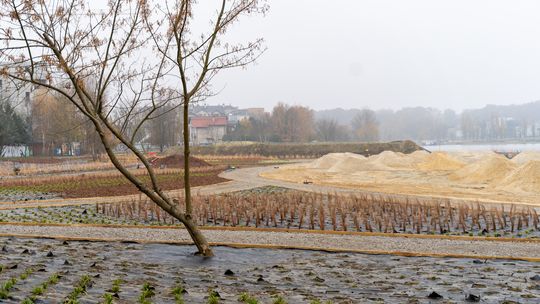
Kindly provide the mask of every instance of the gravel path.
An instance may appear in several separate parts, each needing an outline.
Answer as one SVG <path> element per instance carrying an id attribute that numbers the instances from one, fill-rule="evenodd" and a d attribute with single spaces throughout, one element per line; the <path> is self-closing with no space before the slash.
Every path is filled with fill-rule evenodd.
<path id="1" fill-rule="evenodd" d="M 381 253 L 429 255 L 437 256 L 442 255 L 475 257 L 524 258 L 540 258 L 540 242 L 512 242 L 448 239 L 434 239 L 376 236 L 343 235 L 308 233 L 282 232 L 247 231 L 213 230 L 204 230 L 205 235 L 211 243 L 224 244 L 235 244 L 253 246 L 268 245 L 272 247 L 305 248 L 324 250 L 334 250 L 373 253 Z M 63 237 L 81 239 L 99 239 L 111 241 L 121 240 L 126 241 L 151 242 L 192 243 L 186 229 L 127 228 L 95 227 L 73 226 L 68 227 L 56 226 L 34 226 L 0 225 L 0 235 L 6 236 L 10 235 L 21 236 Z"/>

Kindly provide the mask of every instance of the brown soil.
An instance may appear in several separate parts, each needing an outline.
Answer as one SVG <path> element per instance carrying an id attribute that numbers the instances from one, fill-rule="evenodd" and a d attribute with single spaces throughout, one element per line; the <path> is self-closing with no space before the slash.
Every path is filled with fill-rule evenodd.
<path id="1" fill-rule="evenodd" d="M 184 168 L 184 156 L 179 154 L 176 154 L 162 158 L 158 158 L 152 161 L 152 164 L 156 167 L 161 167 L 163 166 L 167 168 Z M 189 163 L 191 167 L 201 167 L 212 166 L 209 163 L 201 159 L 194 157 L 190 157 Z"/>
<path id="2" fill-rule="evenodd" d="M 76 188 L 68 189 L 62 193 L 62 197 L 67 198 L 103 197 L 112 196 L 122 196 L 126 195 L 139 194 L 140 192 L 137 188 L 126 180 L 121 184 L 116 182 L 110 184 L 94 183 L 91 181 Z M 228 180 L 218 176 L 221 170 L 209 172 L 202 174 L 192 174 L 191 179 L 191 186 L 194 187 L 215 184 L 228 181 Z M 158 176 L 158 183 L 162 190 L 168 190 L 183 189 L 184 187 L 183 175 L 177 174 L 172 175 Z M 149 180 L 146 180 L 147 184 L 149 184 Z"/>
<path id="3" fill-rule="evenodd" d="M 53 195 L 64 198 L 77 198 L 119 196 L 138 194 L 141 192 L 124 177 L 120 175 L 102 175 L 82 174 L 82 175 L 60 178 L 42 179 L 35 183 L 30 182 L 26 183 L 22 183 L 17 180 L 9 180 L 0 184 L 0 195 L 3 191 L 10 194 L 11 199 L 18 200 L 16 197 L 24 197 L 23 194 L 28 193 L 37 193 L 41 196 L 48 196 Z M 214 184 L 224 182 L 229 180 L 217 176 L 223 171 L 223 166 L 217 167 L 212 167 L 206 168 L 191 173 L 191 186 L 200 186 Z M 171 170 L 165 171 L 157 170 L 156 175 L 158 185 L 163 190 L 184 189 L 183 171 L 175 170 Z M 151 183 L 150 178 L 145 174 L 135 173 L 145 184 L 150 185 Z"/>

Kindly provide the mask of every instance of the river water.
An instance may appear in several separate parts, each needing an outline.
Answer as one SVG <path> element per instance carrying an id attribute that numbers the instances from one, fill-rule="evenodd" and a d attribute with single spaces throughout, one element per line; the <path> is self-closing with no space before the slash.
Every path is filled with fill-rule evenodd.
<path id="1" fill-rule="evenodd" d="M 512 152 L 535 151 L 540 151 L 540 143 L 508 144 L 495 143 L 493 144 L 481 144 L 459 145 L 436 145 L 424 146 L 424 148 L 430 151 L 444 151 L 448 152 L 457 151 L 497 151 Z"/>

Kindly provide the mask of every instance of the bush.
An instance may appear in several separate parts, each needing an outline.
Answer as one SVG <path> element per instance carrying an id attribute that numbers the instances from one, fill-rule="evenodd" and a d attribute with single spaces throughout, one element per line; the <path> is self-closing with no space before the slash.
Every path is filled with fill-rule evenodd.
<path id="1" fill-rule="evenodd" d="M 272 157 L 320 157 L 329 153 L 337 153 L 350 152 L 364 155 L 366 156 L 378 154 L 384 151 L 390 151 L 406 153 L 411 153 L 422 148 L 412 141 L 396 141 L 385 143 L 255 143 L 247 145 L 233 145 L 197 146 L 192 148 L 192 153 L 199 155 L 225 155 L 229 156 L 236 155 L 258 155 Z"/>

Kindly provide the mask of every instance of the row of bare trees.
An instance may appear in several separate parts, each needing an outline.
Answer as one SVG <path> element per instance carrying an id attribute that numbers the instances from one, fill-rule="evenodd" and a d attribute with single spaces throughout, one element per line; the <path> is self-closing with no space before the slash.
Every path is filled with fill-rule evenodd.
<path id="1" fill-rule="evenodd" d="M 256 117 L 241 121 L 235 130 L 226 136 L 225 140 L 240 141 L 279 142 L 307 142 L 315 140 L 327 142 L 336 141 L 355 141 L 372 142 L 379 140 L 379 124 L 376 117 L 375 112 L 365 109 L 356 114 L 351 123 L 347 124 L 334 119 L 315 119 L 314 111 L 308 107 L 296 105 L 292 106 L 280 103 L 274 107 L 272 112 Z"/>
<path id="2" fill-rule="evenodd" d="M 190 234 L 201 255 L 210 256 L 214 254 L 193 220 L 190 188 L 188 115 L 190 105 L 212 95 L 211 81 L 221 70 L 245 66 L 253 62 L 264 51 L 263 40 L 259 38 L 246 43 L 227 43 L 227 33 L 243 16 L 265 14 L 267 7 L 266 2 L 257 0 L 221 0 L 211 13 L 200 15 L 211 4 L 192 0 L 169 0 L 163 1 L 141 0 L 110 0 L 103 6 L 93 1 L 76 0 L 43 1 L 39 0 L 0 0 L 0 73 L 4 77 L 36 86 L 65 98 L 95 129 L 107 155 L 116 168 L 144 194 L 166 212 L 183 223 Z M 162 191 L 152 167 L 145 155 L 136 146 L 136 132 L 147 121 L 159 118 L 158 111 L 170 105 L 183 108 L 183 137 L 185 164 L 185 208 L 180 208 L 169 195 Z M 113 149 L 114 143 L 121 143 L 138 158 L 149 173 L 151 184 L 147 184 L 123 166 Z M 210 27 L 201 26 L 209 19 Z M 42 70 L 46 70 L 45 75 L 37 75 Z"/>

